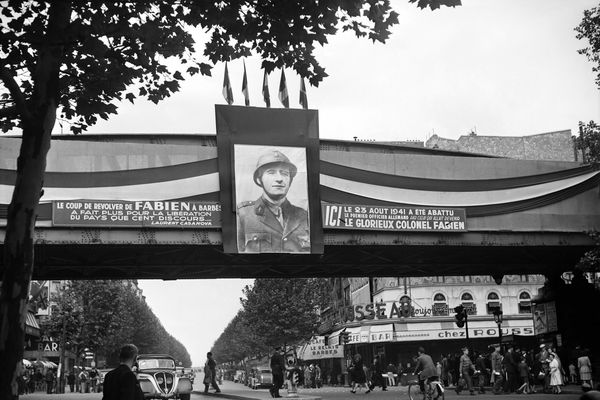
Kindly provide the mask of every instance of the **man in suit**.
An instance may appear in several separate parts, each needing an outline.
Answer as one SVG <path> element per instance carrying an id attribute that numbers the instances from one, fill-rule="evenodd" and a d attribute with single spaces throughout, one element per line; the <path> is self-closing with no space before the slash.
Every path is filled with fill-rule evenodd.
<path id="1" fill-rule="evenodd" d="M 119 358 L 121 363 L 118 367 L 107 373 L 104 379 L 103 392 L 103 400 L 143 400 L 144 397 L 136 376 L 131 370 L 138 356 L 138 350 L 136 346 L 132 344 L 126 344 L 121 348 Z"/>
<path id="2" fill-rule="evenodd" d="M 264 189 L 261 197 L 254 201 L 246 201 L 239 204 L 237 208 L 237 229 L 238 251 L 242 253 L 305 253 L 310 252 L 310 231 L 307 211 L 290 203 L 286 197 L 297 171 L 297 167 L 290 161 L 288 157 L 278 150 L 270 150 L 259 157 L 254 174 L 254 183 Z"/>

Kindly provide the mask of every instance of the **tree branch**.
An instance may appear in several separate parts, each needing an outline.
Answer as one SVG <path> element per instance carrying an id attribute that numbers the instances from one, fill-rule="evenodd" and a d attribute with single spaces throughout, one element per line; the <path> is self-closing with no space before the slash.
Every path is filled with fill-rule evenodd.
<path id="1" fill-rule="evenodd" d="M 30 119 L 31 116 L 27 107 L 26 101 L 24 96 L 13 76 L 10 70 L 3 66 L 0 69 L 0 78 L 6 87 L 9 91 L 15 104 L 15 113 L 20 114 L 23 119 Z M 13 107 L 8 107 L 0 110 L 0 117 L 4 116 L 5 110 L 12 108 Z"/>

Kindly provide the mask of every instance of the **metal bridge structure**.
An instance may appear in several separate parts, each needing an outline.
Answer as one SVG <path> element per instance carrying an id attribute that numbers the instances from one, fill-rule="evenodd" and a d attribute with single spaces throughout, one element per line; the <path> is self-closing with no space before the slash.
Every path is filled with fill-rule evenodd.
<path id="1" fill-rule="evenodd" d="M 411 276 L 545 274 L 570 270 L 585 252 L 595 245 L 588 232 L 600 229 L 599 171 L 576 162 L 519 160 L 407 146 L 321 139 L 319 165 L 309 167 L 319 169 L 321 205 L 353 207 L 460 210 L 464 213 L 463 228 L 444 230 L 393 229 L 378 223 L 362 228 L 323 226 L 324 253 L 320 254 L 230 254 L 224 252 L 221 228 L 215 227 L 122 226 L 116 223 L 63 224 L 54 215 L 58 201 L 68 204 L 78 201 L 187 201 L 219 203 L 220 187 L 229 183 L 219 182 L 216 140 L 214 135 L 151 134 L 129 135 L 86 135 L 53 137 L 35 231 L 35 258 L 34 279 L 159 279 L 281 277 Z M 20 145 L 19 137 L 0 137 L 0 243 L 4 242 L 7 210 L 16 176 L 16 161 Z"/>

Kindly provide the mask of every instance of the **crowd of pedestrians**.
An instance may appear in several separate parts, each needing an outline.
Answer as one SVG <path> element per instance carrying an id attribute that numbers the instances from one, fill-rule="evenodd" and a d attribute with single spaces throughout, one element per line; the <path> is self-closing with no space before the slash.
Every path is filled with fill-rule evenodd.
<path id="1" fill-rule="evenodd" d="M 60 393 L 59 382 L 59 375 L 56 367 L 39 367 L 29 366 L 21 369 L 21 373 L 17 380 L 20 395 L 44 391 L 48 394 Z M 100 391 L 100 372 L 94 367 L 81 369 L 78 373 L 73 369 L 65 373 L 64 388 L 64 392 L 72 392 L 87 393 Z"/>
<path id="2" fill-rule="evenodd" d="M 494 394 L 509 393 L 534 393 L 541 392 L 551 394 L 560 394 L 564 385 L 568 383 L 581 384 L 583 391 L 593 389 L 591 362 L 587 350 L 579 349 L 567 367 L 564 365 L 555 349 L 542 343 L 537 350 L 524 350 L 516 348 L 512 345 L 507 345 L 505 351 L 501 351 L 500 346 L 496 346 L 487 353 L 476 353 L 471 355 L 468 348 L 463 348 L 460 356 L 456 354 L 443 355 L 440 360 L 440 379 L 445 386 L 453 386 L 456 392 L 467 391 L 473 395 L 477 393 L 485 393 L 486 387 L 491 387 Z"/>

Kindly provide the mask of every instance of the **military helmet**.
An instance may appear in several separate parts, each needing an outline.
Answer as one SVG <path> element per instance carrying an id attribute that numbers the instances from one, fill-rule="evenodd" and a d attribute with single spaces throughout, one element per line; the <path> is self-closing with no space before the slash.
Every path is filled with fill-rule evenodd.
<path id="1" fill-rule="evenodd" d="M 292 180 L 295 176 L 297 172 L 297 168 L 289 159 L 286 155 L 281 152 L 277 150 L 271 150 L 261 155 L 259 158 L 258 158 L 253 178 L 255 183 L 259 186 L 261 186 L 259 179 L 261 169 L 265 166 L 269 164 L 281 163 L 288 166 L 290 170 L 290 176 Z"/>

